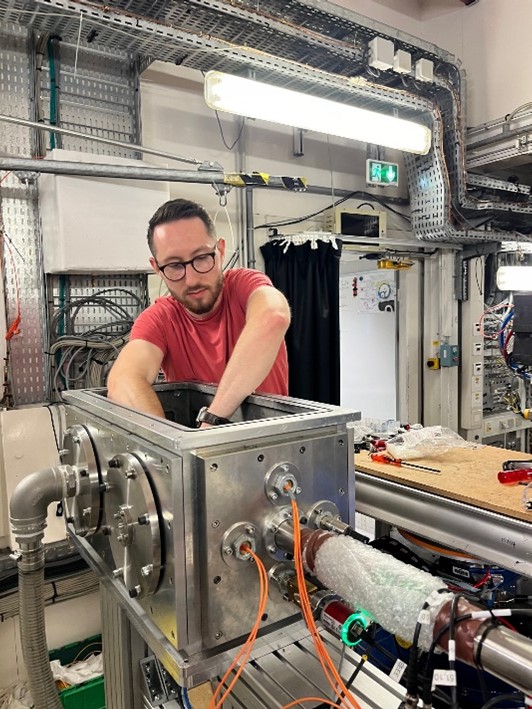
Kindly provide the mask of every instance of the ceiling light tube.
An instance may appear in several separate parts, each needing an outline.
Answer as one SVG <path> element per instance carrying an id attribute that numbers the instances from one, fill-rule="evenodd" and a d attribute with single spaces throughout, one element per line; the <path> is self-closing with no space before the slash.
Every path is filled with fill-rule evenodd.
<path id="1" fill-rule="evenodd" d="M 504 266 L 498 268 L 496 276 L 496 281 L 498 289 L 502 291 L 532 291 L 532 266 Z"/>
<path id="2" fill-rule="evenodd" d="M 261 119 L 275 123 L 318 132 L 424 155 L 429 152 L 431 145 L 431 131 L 427 126 L 400 118 L 259 82 L 254 80 L 210 70 L 205 76 L 204 93 L 207 105 L 214 110 L 234 113 L 248 118 Z"/>

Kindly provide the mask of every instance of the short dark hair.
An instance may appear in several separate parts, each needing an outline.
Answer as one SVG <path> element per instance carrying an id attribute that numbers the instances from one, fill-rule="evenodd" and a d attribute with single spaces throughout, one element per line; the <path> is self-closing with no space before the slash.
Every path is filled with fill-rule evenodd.
<path id="1" fill-rule="evenodd" d="M 201 219 L 210 235 L 215 239 L 215 231 L 214 224 L 211 218 L 204 208 L 199 204 L 189 200 L 181 199 L 175 199 L 166 202 L 157 210 L 150 220 L 147 235 L 148 245 L 153 256 L 155 256 L 153 245 L 153 237 L 155 228 L 160 225 L 174 221 L 184 219 L 198 218 Z"/>

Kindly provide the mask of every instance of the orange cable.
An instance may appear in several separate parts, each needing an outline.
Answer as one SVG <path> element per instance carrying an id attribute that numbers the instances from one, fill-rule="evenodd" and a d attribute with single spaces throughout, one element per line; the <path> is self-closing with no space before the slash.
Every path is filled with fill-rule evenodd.
<path id="1" fill-rule="evenodd" d="M 13 254 L 7 238 L 3 230 L 1 230 L 0 233 L 2 240 L 8 251 L 12 264 L 16 295 L 16 305 L 17 309 L 15 318 L 9 327 L 5 335 L 5 340 L 8 341 L 12 339 L 16 335 L 20 334 L 21 315 L 20 298 L 20 292 L 18 274 Z"/>
<path id="2" fill-rule="evenodd" d="M 316 702 L 320 702 L 321 704 L 325 704 L 329 706 L 338 708 L 338 704 L 331 701 L 327 699 L 316 697 L 305 697 L 293 701 L 281 708 L 284 709 L 289 709 L 302 703 L 312 701 Z"/>
<path id="3" fill-rule="evenodd" d="M 245 666 L 251 653 L 254 642 L 258 633 L 268 598 L 268 576 L 265 568 L 259 557 L 253 552 L 251 548 L 247 548 L 250 554 L 256 563 L 259 575 L 260 589 L 260 593 L 259 606 L 255 623 L 248 637 L 222 678 L 211 698 L 209 705 L 209 709 L 219 709 L 229 695 Z M 239 661 L 243 656 L 243 660 L 228 687 L 218 701 L 215 700 L 227 679 Z"/>
<path id="4" fill-rule="evenodd" d="M 299 515 L 295 499 L 292 498 L 292 506 L 294 530 L 294 554 L 298 579 L 298 583 L 300 598 L 304 612 L 305 620 L 313 637 L 320 662 L 323 668 L 328 681 L 341 702 L 345 700 L 356 709 L 362 709 L 345 685 L 336 668 L 325 647 L 322 639 L 317 629 L 311 609 L 308 594 L 304 580 L 304 573 L 301 552 L 301 543 L 299 521 Z M 328 668 L 336 681 L 336 684 L 332 683 L 328 672 L 325 668 L 324 663 Z M 341 692 L 337 689 L 341 688 Z M 299 585 L 301 579 L 301 585 Z"/>
<path id="5" fill-rule="evenodd" d="M 257 619 L 251 634 L 229 669 L 224 677 L 223 682 L 224 682 L 235 665 L 239 657 L 242 656 L 242 661 L 234 677 L 214 709 L 219 709 L 230 694 L 234 686 L 248 661 L 260 626 L 261 618 L 266 606 L 267 598 L 267 585 L 268 581 L 266 572 L 262 564 L 259 559 L 260 568 L 261 566 L 260 574 L 264 577 L 264 581 L 261 580 L 261 597 Z"/>

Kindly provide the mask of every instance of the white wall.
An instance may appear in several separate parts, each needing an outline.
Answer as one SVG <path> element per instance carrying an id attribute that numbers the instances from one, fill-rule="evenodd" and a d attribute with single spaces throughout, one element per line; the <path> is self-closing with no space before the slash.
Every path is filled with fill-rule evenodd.
<path id="1" fill-rule="evenodd" d="M 529 37 L 532 24 L 532 2 L 528 0 L 481 0 L 470 6 L 465 6 L 458 0 L 353 0 L 337 0 L 334 4 L 391 25 L 396 28 L 432 43 L 450 52 L 460 59 L 467 75 L 467 125 L 471 127 L 503 116 L 532 99 L 532 80 L 529 68 L 532 62 L 532 42 Z"/>
<path id="2" fill-rule="evenodd" d="M 272 175 L 303 176 L 311 184 L 327 188 L 330 194 L 323 196 L 280 190 L 254 190 L 254 224 L 305 215 L 328 205 L 334 200 L 334 189 L 366 190 L 365 179 L 366 146 L 355 141 L 342 140 L 311 133 L 305 133 L 303 157 L 293 157 L 293 129 L 280 126 L 276 127 L 261 121 L 247 121 L 244 134 L 238 145 L 231 151 L 224 147 L 214 113 L 203 101 L 203 79 L 200 72 L 157 61 L 144 72 L 141 84 L 143 142 L 145 146 L 183 156 L 220 163 L 225 171 L 237 170 L 239 164 L 248 172 L 257 171 Z M 211 185 L 173 183 L 170 187 L 170 197 L 186 197 L 201 202 L 212 213 L 219 211 L 217 226 L 218 235 L 228 239 L 230 233 L 225 212 L 218 209 L 218 199 Z M 240 119 L 226 114 L 219 115 L 227 143 L 231 145 L 238 133 Z M 322 217 L 283 229 L 285 233 L 323 228 Z M 227 208 L 235 231 L 237 227 L 237 188 L 229 193 Z M 391 188 L 368 188 L 381 197 L 387 194 L 406 196 L 406 185 L 404 180 L 398 191 Z M 150 156 L 151 162 L 185 170 L 196 170 L 193 167 Z M 403 220 L 390 214 L 387 225 L 391 228 L 404 229 Z M 256 247 L 267 239 L 266 230 L 256 230 Z M 395 150 L 387 152 L 387 159 L 400 161 L 401 157 Z M 257 266 L 262 267 L 262 260 L 257 250 Z M 366 198 L 349 202 L 353 207 Z"/>

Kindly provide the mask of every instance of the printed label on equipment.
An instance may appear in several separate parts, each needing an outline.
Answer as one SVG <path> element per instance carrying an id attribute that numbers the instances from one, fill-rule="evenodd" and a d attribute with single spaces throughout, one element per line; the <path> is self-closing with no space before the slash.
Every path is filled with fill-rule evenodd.
<path id="1" fill-rule="evenodd" d="M 456 674 L 455 670 L 441 669 L 434 670 L 432 686 L 433 688 L 437 685 L 448 686 L 456 686 Z"/>
<path id="2" fill-rule="evenodd" d="M 390 673 L 390 678 L 399 683 L 402 677 L 407 666 L 404 662 L 399 659 L 397 659 Z"/>

